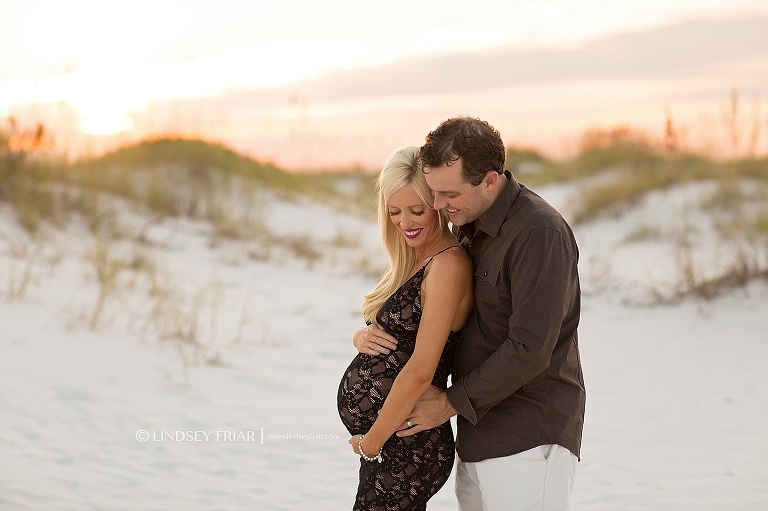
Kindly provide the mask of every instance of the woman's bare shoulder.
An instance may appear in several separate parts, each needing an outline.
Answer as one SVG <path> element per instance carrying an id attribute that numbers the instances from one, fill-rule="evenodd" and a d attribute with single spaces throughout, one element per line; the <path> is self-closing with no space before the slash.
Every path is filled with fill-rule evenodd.
<path id="1" fill-rule="evenodd" d="M 439 275 L 443 278 L 453 276 L 460 278 L 467 274 L 472 275 L 472 262 L 465 250 L 461 247 L 456 247 L 444 251 L 435 256 L 430 266 L 432 266 L 431 271 L 434 275 Z"/>

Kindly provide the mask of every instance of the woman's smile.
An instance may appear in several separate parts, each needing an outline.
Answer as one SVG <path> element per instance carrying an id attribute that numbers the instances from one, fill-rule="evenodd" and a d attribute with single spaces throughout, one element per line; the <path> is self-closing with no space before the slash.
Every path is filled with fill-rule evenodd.
<path id="1" fill-rule="evenodd" d="M 403 230 L 404 235 L 409 239 L 413 239 L 417 237 L 421 232 L 424 228 L 417 228 L 419 229 Z"/>

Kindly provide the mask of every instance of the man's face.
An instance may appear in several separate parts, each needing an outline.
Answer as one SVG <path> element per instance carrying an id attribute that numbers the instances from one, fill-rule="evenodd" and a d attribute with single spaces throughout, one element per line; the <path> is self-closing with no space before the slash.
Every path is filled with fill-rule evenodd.
<path id="1" fill-rule="evenodd" d="M 458 226 L 466 225 L 486 214 L 492 203 L 484 192 L 487 187 L 485 181 L 477 186 L 473 186 L 462 177 L 463 163 L 460 157 L 456 162 L 436 167 L 425 167 L 425 176 L 428 184 L 432 190 L 434 198 L 434 209 L 445 209 L 451 223 Z"/>

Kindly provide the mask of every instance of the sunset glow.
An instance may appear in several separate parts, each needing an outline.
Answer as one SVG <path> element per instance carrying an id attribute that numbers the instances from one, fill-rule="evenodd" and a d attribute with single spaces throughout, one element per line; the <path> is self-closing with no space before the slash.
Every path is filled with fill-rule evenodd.
<path id="1" fill-rule="evenodd" d="M 495 0 L 475 10 L 457 2 L 391 2 L 385 7 L 338 0 L 327 2 L 228 2 L 225 9 L 218 2 L 149 1 L 121 2 L 0 0 L 5 19 L 0 22 L 0 43 L 4 64 L 0 72 L 0 117 L 12 115 L 31 123 L 42 121 L 56 127 L 70 154 L 82 147 L 102 147 L 172 131 L 213 137 L 249 154 L 295 169 L 362 165 L 376 168 L 398 145 L 418 143 L 443 118 L 461 113 L 484 117 L 497 126 L 509 143 L 532 145 L 555 152 L 563 152 L 589 126 L 627 124 L 658 132 L 670 110 L 686 129 L 693 145 L 702 116 L 718 117 L 733 90 L 740 91 L 746 118 L 761 100 L 768 101 L 768 43 L 758 35 L 768 28 L 768 4 L 762 1 L 689 0 L 644 2 L 640 5 L 586 1 L 577 3 L 555 0 L 535 3 Z M 725 35 L 720 43 L 702 38 L 714 21 Z M 63 110 L 74 112 L 74 118 L 58 119 Z"/>

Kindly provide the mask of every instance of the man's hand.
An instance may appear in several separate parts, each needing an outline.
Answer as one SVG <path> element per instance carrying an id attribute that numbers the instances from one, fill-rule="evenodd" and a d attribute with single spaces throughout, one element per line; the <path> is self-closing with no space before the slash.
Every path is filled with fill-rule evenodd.
<path id="1" fill-rule="evenodd" d="M 418 400 L 405 423 L 403 423 L 396 433 L 399 437 L 409 436 L 421 431 L 433 428 L 445 422 L 457 413 L 449 401 L 445 391 L 434 386 L 430 386 Z"/>
<path id="2" fill-rule="evenodd" d="M 390 350 L 394 350 L 397 345 L 397 340 L 389 334 L 375 325 L 371 325 L 359 328 L 353 335 L 353 344 L 359 352 L 370 355 L 389 354 Z"/>

